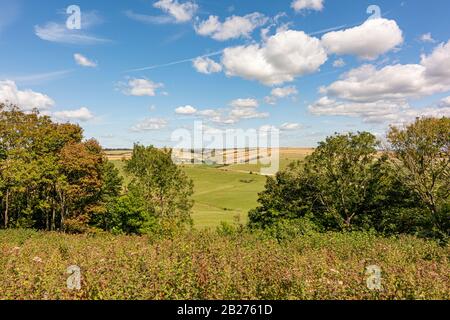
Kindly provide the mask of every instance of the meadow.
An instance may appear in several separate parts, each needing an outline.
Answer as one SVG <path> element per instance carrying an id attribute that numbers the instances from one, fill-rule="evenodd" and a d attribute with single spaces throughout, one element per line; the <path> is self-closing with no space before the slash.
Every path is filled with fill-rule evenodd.
<path id="1" fill-rule="evenodd" d="M 0 230 L 0 299 L 84 299 L 89 300 L 108 299 L 321 299 L 450 299 L 450 246 L 442 247 L 431 241 L 427 241 L 408 236 L 396 238 L 384 238 L 368 233 L 309 233 L 280 242 L 260 234 L 250 234 L 244 231 L 218 232 L 205 230 L 186 233 L 163 239 L 141 236 L 114 236 L 110 234 L 72 235 L 58 233 L 12 230 Z M 72 265 L 80 266 L 81 272 L 81 290 L 68 290 L 66 283 L 68 277 L 67 268 Z M 366 271 L 369 265 L 377 265 L 381 270 L 380 290 L 370 290 L 368 286 L 369 276 Z"/>
<path id="2" fill-rule="evenodd" d="M 246 224 L 247 220 L 248 211 L 256 207 L 257 203 L 258 193 L 264 190 L 266 177 L 259 175 L 262 164 L 235 164 L 224 166 L 192 165 L 183 165 L 183 170 L 194 181 L 194 194 L 192 198 L 195 201 L 192 214 L 195 228 L 214 228 L 218 226 L 223 222 L 231 223 L 238 222 Z M 280 169 L 286 168 L 291 162 L 303 160 L 313 150 L 300 148 L 284 148 L 280 150 Z M 107 156 L 121 172 L 125 179 L 125 183 L 129 181 L 123 170 L 124 163 L 123 160 L 129 158 L 131 154 L 129 150 L 115 150 L 113 151 L 106 151 Z"/>

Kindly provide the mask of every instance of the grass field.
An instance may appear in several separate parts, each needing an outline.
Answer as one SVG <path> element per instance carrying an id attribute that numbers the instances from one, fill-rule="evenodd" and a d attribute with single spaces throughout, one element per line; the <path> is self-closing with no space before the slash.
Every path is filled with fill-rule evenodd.
<path id="1" fill-rule="evenodd" d="M 193 231 L 187 234 L 180 234 L 170 239 L 154 239 L 146 237 L 102 235 L 71 235 L 55 233 L 36 232 L 31 230 L 0 230 L 0 299 L 84 299 L 89 300 L 108 299 L 223 299 L 227 300 L 328 299 L 450 299 L 450 280 L 449 247 L 440 247 L 435 242 L 421 240 L 413 237 L 385 238 L 366 233 L 344 233 L 310 234 L 293 238 L 282 244 L 271 239 L 245 233 L 226 235 L 208 231 Z M 377 264 L 381 271 L 381 290 L 369 290 L 366 267 Z M 80 267 L 81 284 L 80 290 L 68 290 L 67 285 L 67 268 L 73 265 Z"/>
<path id="2" fill-rule="evenodd" d="M 183 169 L 186 173 L 194 182 L 194 194 L 193 199 L 195 202 L 192 215 L 195 228 L 205 228 L 209 227 L 214 228 L 220 225 L 221 222 L 234 223 L 237 219 L 242 223 L 246 223 L 249 210 L 255 208 L 257 204 L 258 193 L 264 189 L 266 178 L 258 174 L 261 168 L 261 164 L 237 164 L 220 167 L 201 165 L 183 165 Z M 290 162 L 304 159 L 307 155 L 311 153 L 313 149 L 295 148 L 289 149 L 285 148 L 280 150 L 280 169 L 286 168 Z M 107 151 L 107 157 L 123 172 L 123 163 L 122 158 L 128 159 L 130 155 L 128 150 Z M 124 174 L 125 182 L 130 181 Z"/>

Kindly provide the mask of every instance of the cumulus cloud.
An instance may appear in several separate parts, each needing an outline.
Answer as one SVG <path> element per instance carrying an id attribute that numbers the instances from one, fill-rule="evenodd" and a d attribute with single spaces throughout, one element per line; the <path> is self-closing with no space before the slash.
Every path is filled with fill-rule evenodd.
<path id="1" fill-rule="evenodd" d="M 440 105 L 443 107 L 450 107 L 450 96 L 448 97 L 447 97 L 441 100 Z"/>
<path id="2" fill-rule="evenodd" d="M 361 117 L 365 122 L 378 123 L 388 122 L 393 123 L 403 123 L 420 116 L 434 116 L 438 117 L 450 115 L 449 99 L 445 99 L 436 105 L 423 108 L 414 108 L 410 106 L 409 100 L 449 91 L 450 87 L 450 41 L 436 47 L 431 54 L 422 56 L 419 64 L 413 64 L 403 65 L 399 64 L 386 66 L 380 69 L 372 65 L 364 65 L 346 73 L 337 81 L 327 87 L 321 88 L 320 92 L 326 95 L 311 105 L 309 109 L 313 114 L 323 115 Z"/>
<path id="3" fill-rule="evenodd" d="M 173 22 L 181 23 L 190 21 L 193 17 L 198 9 L 198 5 L 193 2 L 189 1 L 180 4 L 177 0 L 161 0 L 154 3 L 153 7 L 160 9 L 166 13 L 175 20 Z"/>
<path id="4" fill-rule="evenodd" d="M 206 20 L 199 23 L 195 27 L 197 34 L 204 36 L 209 36 L 214 39 L 219 41 L 223 41 L 242 37 L 249 38 L 252 32 L 257 28 L 267 23 L 268 18 L 260 13 L 256 12 L 243 16 L 233 16 L 229 17 L 222 23 L 220 21 L 218 16 L 211 16 Z"/>
<path id="5" fill-rule="evenodd" d="M 337 68 L 341 68 L 345 66 L 346 65 L 345 61 L 341 58 L 337 59 L 333 62 L 333 67 Z"/>
<path id="6" fill-rule="evenodd" d="M 122 88 L 122 92 L 127 95 L 134 96 L 155 96 L 157 89 L 162 88 L 164 85 L 161 83 L 156 83 L 152 81 L 145 79 L 134 79 L 136 78 L 128 80 L 129 81 L 125 84 L 122 83 L 118 85 Z"/>
<path id="7" fill-rule="evenodd" d="M 386 66 L 380 69 L 372 65 L 364 65 L 358 68 L 354 69 L 343 75 L 341 79 L 322 89 L 322 93 L 348 100 L 363 102 L 371 102 L 379 100 L 387 100 L 413 98 L 421 97 L 443 92 L 450 90 L 450 42 L 437 46 L 431 54 L 422 56 L 420 64 L 409 64 L 405 65 L 399 64 Z"/>
<path id="8" fill-rule="evenodd" d="M 30 90 L 19 90 L 15 82 L 10 80 L 0 81 L 0 102 L 9 103 L 19 106 L 22 110 L 29 111 L 33 109 L 46 110 L 52 107 L 55 103 L 53 99 L 46 95 L 41 93 Z"/>
<path id="9" fill-rule="evenodd" d="M 365 123 L 378 123 L 401 124 L 413 121 L 418 117 L 437 117 L 450 116 L 450 107 L 446 106 L 432 106 L 418 109 L 412 107 L 405 101 L 400 101 L 378 100 L 380 101 L 362 103 L 356 102 L 337 100 L 331 99 L 327 97 L 323 97 L 313 104 L 309 106 L 309 111 L 313 114 L 317 115 L 336 116 L 361 117 Z"/>
<path id="10" fill-rule="evenodd" d="M 291 7 L 297 12 L 299 12 L 305 10 L 309 10 L 322 11 L 324 6 L 324 4 L 323 6 L 324 0 L 296 0 L 291 3 Z"/>
<path id="11" fill-rule="evenodd" d="M 420 41 L 425 42 L 431 43 L 435 43 L 436 42 L 435 38 L 434 40 L 431 33 L 427 33 L 420 36 Z"/>
<path id="12" fill-rule="evenodd" d="M 318 39 L 307 35 L 303 31 L 285 30 L 281 30 L 269 38 L 263 45 L 253 44 L 246 46 L 238 46 L 225 49 L 223 54 L 222 61 L 228 76 L 238 76 L 250 80 L 256 80 L 266 85 L 278 85 L 287 82 L 293 81 L 295 77 L 316 72 L 327 60 L 327 54 Z"/>
<path id="13" fill-rule="evenodd" d="M 290 96 L 294 96 L 298 94 L 298 92 L 295 86 L 287 86 L 285 87 L 280 87 L 272 89 L 270 96 L 265 97 L 265 99 L 266 103 L 271 104 L 276 104 L 276 102 L 280 99 L 282 99 Z"/>
<path id="14" fill-rule="evenodd" d="M 403 43 L 403 38 L 402 31 L 394 20 L 381 19 L 369 19 L 361 25 L 356 27 L 344 30 L 326 33 L 322 38 L 322 42 L 328 52 L 340 55 L 347 55 L 345 54 L 355 55 L 362 59 L 369 60 L 374 60 L 379 56 L 394 49 Z"/>
<path id="15" fill-rule="evenodd" d="M 75 110 L 70 110 L 55 112 L 53 113 L 53 117 L 60 121 L 82 121 L 82 122 L 90 120 L 94 118 L 94 116 L 90 110 L 88 108 L 82 107 L 82 108 Z"/>
<path id="16" fill-rule="evenodd" d="M 257 108 L 259 105 L 258 101 L 255 99 L 248 98 L 246 99 L 238 99 L 234 100 L 229 104 L 234 108 Z"/>
<path id="17" fill-rule="evenodd" d="M 222 71 L 222 66 L 218 63 L 211 59 L 207 57 L 198 57 L 193 61 L 193 65 L 194 67 L 199 73 L 208 74 L 220 72 Z"/>
<path id="18" fill-rule="evenodd" d="M 97 63 L 92 61 L 86 57 L 79 53 L 75 53 L 74 56 L 75 62 L 79 65 L 85 67 L 97 67 Z"/>
<path id="19" fill-rule="evenodd" d="M 189 105 L 185 105 L 187 106 L 182 106 L 175 109 L 175 111 L 177 114 L 184 115 L 191 115 L 196 114 L 197 111 L 196 108 L 193 107 Z"/>
<path id="20" fill-rule="evenodd" d="M 248 119 L 265 118 L 269 117 L 269 113 L 259 112 L 254 109 L 249 108 L 245 108 L 243 109 L 232 109 L 230 113 L 230 119 L 232 119 L 236 121 L 236 122 L 242 119 Z"/>
<path id="21" fill-rule="evenodd" d="M 168 122 L 164 119 L 160 118 L 147 118 L 139 122 L 134 126 L 130 129 L 135 132 L 152 131 L 164 129 L 167 126 Z"/>
<path id="22" fill-rule="evenodd" d="M 293 131 L 297 130 L 301 128 L 301 125 L 297 123 L 285 123 L 281 125 L 280 128 L 283 131 Z"/>

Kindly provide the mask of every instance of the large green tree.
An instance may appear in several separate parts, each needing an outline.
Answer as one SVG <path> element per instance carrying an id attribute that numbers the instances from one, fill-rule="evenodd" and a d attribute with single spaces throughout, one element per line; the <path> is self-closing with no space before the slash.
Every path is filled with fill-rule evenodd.
<path id="1" fill-rule="evenodd" d="M 139 193 L 144 200 L 145 211 L 151 216 L 156 217 L 162 224 L 180 224 L 191 223 L 191 219 L 190 215 L 193 204 L 191 197 L 193 193 L 193 183 L 179 167 L 172 161 L 172 151 L 168 149 L 157 149 L 152 146 L 148 147 L 139 145 L 135 145 L 133 151 L 132 158 L 126 163 L 125 170 L 132 177 L 132 181 L 129 187 Z"/>
<path id="2" fill-rule="evenodd" d="M 120 179 L 111 177 L 106 158 L 98 143 L 93 140 L 83 141 L 83 131 L 78 125 L 66 123 L 62 124 L 53 122 L 49 117 L 40 115 L 38 111 L 23 112 L 15 106 L 0 104 L 0 198 L 2 227 L 31 227 L 39 229 L 81 231 L 86 230 L 91 223 L 92 215 L 105 210 L 107 198 L 105 194 L 115 194 L 111 189 L 120 189 Z"/>

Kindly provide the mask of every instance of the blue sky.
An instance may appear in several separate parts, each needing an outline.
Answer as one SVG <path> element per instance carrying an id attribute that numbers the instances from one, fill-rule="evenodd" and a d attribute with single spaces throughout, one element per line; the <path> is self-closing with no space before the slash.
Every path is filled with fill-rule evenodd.
<path id="1" fill-rule="evenodd" d="M 450 116 L 450 2 L 446 0 L 417 1 L 313 0 L 246 0 L 196 1 L 192 0 L 62 1 L 0 0 L 0 99 L 14 102 L 26 110 L 36 107 L 56 120 L 78 122 L 85 130 L 85 135 L 99 140 L 104 147 L 130 147 L 135 142 L 160 146 L 171 145 L 171 133 L 178 128 L 189 128 L 200 119 L 209 128 L 256 128 L 272 126 L 281 129 L 280 145 L 285 146 L 313 146 L 328 135 L 339 132 L 368 130 L 381 136 L 390 124 L 401 124 L 420 116 Z M 81 30 L 66 28 L 67 7 L 77 5 L 81 11 Z M 380 7 L 380 16 L 371 17 L 366 11 L 371 4 Z"/>

